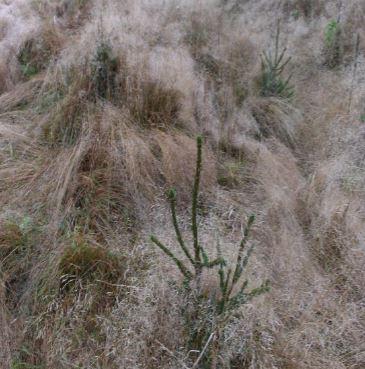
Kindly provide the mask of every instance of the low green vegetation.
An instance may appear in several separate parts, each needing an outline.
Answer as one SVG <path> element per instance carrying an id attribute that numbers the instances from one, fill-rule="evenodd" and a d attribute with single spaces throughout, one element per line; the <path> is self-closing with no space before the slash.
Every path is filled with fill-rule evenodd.
<path id="1" fill-rule="evenodd" d="M 325 29 L 324 36 L 324 47 L 325 65 L 332 69 L 337 67 L 341 64 L 343 56 L 342 28 L 340 22 L 336 20 L 331 20 L 327 25 Z"/>
<path id="2" fill-rule="evenodd" d="M 31 351 L 28 347 L 24 346 L 22 346 L 18 351 L 14 353 L 13 358 L 10 365 L 10 369 L 45 369 L 45 365 L 39 363 L 40 361 L 38 357 L 33 353 Z"/>
<path id="3" fill-rule="evenodd" d="M 233 189 L 238 187 L 242 182 L 242 178 L 244 175 L 246 168 L 246 163 L 244 160 L 235 158 L 235 159 L 226 162 L 222 164 L 218 172 L 218 176 L 217 180 L 219 185 L 228 189 Z"/>
<path id="4" fill-rule="evenodd" d="M 46 39 L 45 37 L 39 36 L 39 39 L 33 38 L 28 39 L 22 46 L 17 55 L 17 59 L 22 73 L 27 80 L 40 72 L 45 69 L 49 62 L 51 58 L 54 46 L 50 44 L 51 41 Z"/>
<path id="5" fill-rule="evenodd" d="M 300 15 L 300 11 L 297 9 L 295 9 L 291 14 L 294 19 L 297 20 L 299 19 Z"/>

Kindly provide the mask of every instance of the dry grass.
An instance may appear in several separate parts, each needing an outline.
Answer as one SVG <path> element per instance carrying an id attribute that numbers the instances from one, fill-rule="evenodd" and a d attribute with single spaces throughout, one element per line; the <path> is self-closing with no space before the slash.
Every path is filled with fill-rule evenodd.
<path id="1" fill-rule="evenodd" d="M 231 260 L 243 227 L 242 220 L 253 212 L 258 216 L 253 235 L 256 246 L 247 275 L 254 285 L 267 277 L 271 282 L 271 291 L 243 307 L 225 329 L 217 367 L 230 369 L 363 369 L 365 365 L 364 270 L 365 265 L 364 132 L 360 117 L 363 112 L 363 3 L 357 0 L 343 2 L 341 14 L 344 60 L 336 71 L 322 68 L 323 33 L 328 22 L 340 15 L 336 2 L 288 1 L 278 7 L 270 1 L 162 1 L 26 1 L 0 2 L 0 206 L 0 368 L 50 369 L 57 368 L 193 368 L 197 353 L 187 351 L 189 332 L 181 310 L 187 304 L 178 288 L 180 280 L 172 264 L 145 242 L 153 232 L 178 255 L 165 198 L 167 188 L 176 187 L 182 232 L 188 237 L 189 212 L 185 209 L 190 200 L 195 163 L 195 135 L 205 135 L 202 194 L 199 204 L 200 238 L 212 255 L 218 238 L 227 260 Z M 276 22 L 282 18 L 282 44 L 288 46 L 296 94 L 291 102 L 258 96 L 257 79 L 260 69 L 260 53 L 272 44 Z M 354 33 L 361 35 L 356 72 L 354 76 Z M 216 282 L 210 275 L 202 282 L 208 291 Z M 35 66 L 34 73 L 23 73 L 26 66 Z M 350 88 L 353 92 L 349 109 Z"/>
<path id="2" fill-rule="evenodd" d="M 319 1 L 311 0 L 290 0 L 284 2 L 283 8 L 283 12 L 296 18 L 302 16 L 308 19 L 319 16 L 325 13 L 326 7 L 326 1 L 317 0 Z"/>

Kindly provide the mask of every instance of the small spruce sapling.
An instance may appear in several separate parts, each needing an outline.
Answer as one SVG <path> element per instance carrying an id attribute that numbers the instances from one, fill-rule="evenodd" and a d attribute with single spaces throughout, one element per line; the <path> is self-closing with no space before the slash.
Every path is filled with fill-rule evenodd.
<path id="1" fill-rule="evenodd" d="M 118 58 L 113 55 L 113 51 L 109 43 L 109 42 L 102 40 L 97 46 L 95 54 L 91 64 L 92 65 L 93 79 L 96 97 L 104 99 L 112 99 L 116 92 L 116 78 L 117 72 L 119 67 Z"/>
<path id="2" fill-rule="evenodd" d="M 285 68 L 291 60 L 291 57 L 286 58 L 285 54 L 288 48 L 284 48 L 280 53 L 279 49 L 280 29 L 280 25 L 278 22 L 275 43 L 274 56 L 270 50 L 268 52 L 264 51 L 261 57 L 261 95 L 265 97 L 277 97 L 290 100 L 294 94 L 294 87 L 289 83 L 293 75 L 289 75 L 285 80 L 283 77 L 283 73 Z"/>
<path id="3" fill-rule="evenodd" d="M 212 358 L 218 351 L 217 347 L 220 343 L 221 331 L 232 316 L 235 309 L 268 290 L 268 280 L 258 287 L 247 292 L 248 281 L 241 278 L 248 263 L 253 247 L 246 248 L 255 218 L 252 214 L 248 220 L 241 240 L 238 247 L 235 265 L 233 267 L 228 265 L 227 261 L 223 258 L 219 244 L 217 242 L 217 257 L 210 258 L 204 246 L 199 239 L 198 214 L 198 203 L 202 164 L 202 149 L 203 141 L 202 136 L 197 136 L 197 150 L 196 169 L 192 194 L 191 219 L 192 244 L 190 248 L 185 241 L 178 222 L 176 211 L 176 191 L 172 188 L 168 194 L 173 225 L 177 241 L 186 260 L 181 259 L 176 255 L 162 242 L 155 236 L 151 236 L 151 241 L 173 261 L 183 276 L 183 284 L 188 292 L 192 292 L 191 296 L 194 296 L 195 301 L 194 305 L 196 310 L 194 314 L 195 322 L 191 322 L 192 330 L 203 321 L 206 321 L 206 310 L 202 310 L 200 302 L 204 300 L 201 288 L 201 274 L 210 269 L 216 268 L 219 284 L 218 288 L 219 294 L 212 291 L 208 298 L 208 309 L 212 315 L 210 319 L 214 324 L 206 323 L 204 330 L 206 334 L 204 336 L 206 340 L 212 340 L 213 347 L 209 350 L 205 347 L 209 342 L 200 342 L 200 349 L 207 351 L 202 361 L 211 368 L 216 358 Z M 196 340 L 199 333 L 192 333 Z"/>
<path id="4" fill-rule="evenodd" d="M 332 69 L 337 67 L 341 64 L 343 55 L 343 51 L 342 32 L 341 25 L 339 20 L 331 20 L 327 25 L 325 29 L 324 36 L 324 45 L 325 65 Z"/>

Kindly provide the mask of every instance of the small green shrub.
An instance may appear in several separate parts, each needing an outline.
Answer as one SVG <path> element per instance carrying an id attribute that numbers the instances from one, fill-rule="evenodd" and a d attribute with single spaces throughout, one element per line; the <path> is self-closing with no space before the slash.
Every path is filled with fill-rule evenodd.
<path id="1" fill-rule="evenodd" d="M 332 69 L 333 68 L 337 67 L 341 64 L 343 56 L 343 50 L 342 33 L 341 24 L 336 20 L 331 20 L 327 25 L 325 29 L 324 36 L 324 45 L 325 65 Z"/>
<path id="2" fill-rule="evenodd" d="M 334 41 L 338 32 L 340 27 L 339 22 L 335 20 L 331 20 L 327 25 L 325 31 L 325 41 L 326 45 L 331 45 Z"/>
<path id="3" fill-rule="evenodd" d="M 278 24 L 274 52 L 274 54 L 270 51 L 268 52 L 264 51 L 261 57 L 261 95 L 265 97 L 277 97 L 285 99 L 291 99 L 294 94 L 294 87 L 290 85 L 291 75 L 284 79 L 283 75 L 285 67 L 287 66 L 291 59 L 291 57 L 286 58 L 285 54 L 287 50 L 285 47 L 280 53 L 279 49 L 280 27 Z"/>
<path id="4" fill-rule="evenodd" d="M 300 16 L 300 14 L 299 9 L 298 11 L 297 9 L 293 11 L 292 14 L 292 15 L 295 20 L 298 20 Z"/>
<path id="5" fill-rule="evenodd" d="M 251 228 L 254 222 L 254 216 L 250 216 L 242 238 L 238 248 L 235 266 L 229 266 L 226 260 L 222 256 L 219 244 L 217 244 L 217 256 L 213 258 L 209 257 L 199 239 L 199 230 L 197 217 L 199 192 L 202 163 L 202 137 L 198 136 L 197 141 L 197 158 L 194 184 L 192 194 L 191 227 L 193 242 L 192 247 L 188 247 L 181 232 L 176 213 L 176 192 L 173 188 L 168 195 L 171 211 L 172 221 L 178 243 L 188 262 L 185 262 L 177 256 L 155 236 L 151 236 L 151 241 L 169 257 L 176 265 L 183 277 L 183 285 L 189 297 L 187 305 L 184 309 L 189 329 L 189 344 L 190 349 L 202 352 L 201 363 L 201 368 L 210 368 L 217 357 L 224 327 L 238 307 L 268 290 L 268 283 L 264 282 L 261 286 L 250 291 L 246 291 L 248 284 L 247 280 L 242 281 L 243 273 L 253 250 L 252 246 L 245 251 L 248 241 Z M 202 273 L 215 268 L 217 275 L 218 285 L 207 291 L 203 290 L 201 283 Z M 208 347 L 211 339 L 212 345 Z"/>
<path id="6" fill-rule="evenodd" d="M 108 42 L 103 41 L 96 47 L 96 52 L 91 62 L 93 85 L 94 83 L 94 90 L 97 97 L 105 99 L 111 99 L 115 96 L 116 84 L 116 76 L 118 71 L 119 63 L 118 58 L 113 55 L 112 49 Z"/>

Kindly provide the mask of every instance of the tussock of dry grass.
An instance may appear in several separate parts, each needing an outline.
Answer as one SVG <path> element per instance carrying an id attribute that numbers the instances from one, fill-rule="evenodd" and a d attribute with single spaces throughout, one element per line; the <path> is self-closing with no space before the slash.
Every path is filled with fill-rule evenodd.
<path id="1" fill-rule="evenodd" d="M 0 206 L 0 368 L 133 368 L 192 368 L 198 354 L 187 351 L 188 327 L 181 312 L 187 302 L 179 291 L 179 277 L 173 266 L 145 242 L 151 231 L 178 254 L 165 197 L 166 190 L 173 186 L 178 192 L 178 213 L 184 236 L 189 237 L 189 204 L 195 165 L 195 136 L 199 133 L 205 136 L 202 189 L 199 205 L 200 238 L 212 255 L 218 238 L 226 259 L 231 260 L 243 227 L 242 221 L 253 212 L 258 217 L 253 232 L 255 247 L 247 277 L 253 284 L 268 278 L 271 284 L 270 292 L 244 306 L 224 329 L 218 368 L 244 369 L 363 369 L 365 365 L 364 273 L 365 261 L 364 204 L 365 187 L 363 112 L 363 3 L 357 0 L 345 2 L 340 10 L 334 2 L 301 0 L 284 2 L 279 7 L 269 1 L 162 1 L 27 1 L 0 2 Z M 291 102 L 259 96 L 257 81 L 260 71 L 260 53 L 272 45 L 277 20 L 281 18 L 282 44 L 288 46 L 296 94 Z M 345 59 L 336 71 L 323 68 L 322 55 L 325 26 L 340 15 Z M 354 34 L 358 32 L 360 37 L 356 74 Z M 208 291 L 216 282 L 210 275 L 202 282 Z"/>

